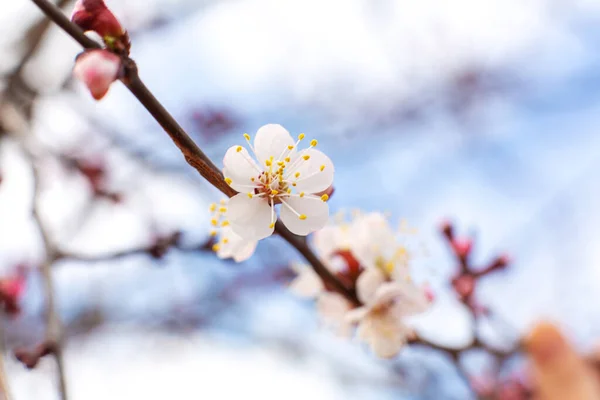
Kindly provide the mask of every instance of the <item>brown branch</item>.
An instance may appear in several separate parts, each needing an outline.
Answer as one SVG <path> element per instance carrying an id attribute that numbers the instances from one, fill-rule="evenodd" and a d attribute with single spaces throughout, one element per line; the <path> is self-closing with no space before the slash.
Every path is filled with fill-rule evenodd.
<path id="1" fill-rule="evenodd" d="M 49 18 L 51 20 L 78 42 L 83 47 L 91 49 L 100 49 L 101 45 L 92 39 L 86 36 L 82 30 L 76 25 L 71 22 L 57 6 L 45 0 L 32 0 L 32 2 L 38 6 Z"/>

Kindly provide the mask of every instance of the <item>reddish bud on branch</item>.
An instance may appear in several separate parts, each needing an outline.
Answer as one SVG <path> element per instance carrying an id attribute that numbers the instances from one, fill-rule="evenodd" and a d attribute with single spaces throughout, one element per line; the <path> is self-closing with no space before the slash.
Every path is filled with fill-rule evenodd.
<path id="1" fill-rule="evenodd" d="M 455 239 L 451 241 L 451 245 L 456 255 L 462 260 L 466 260 L 470 254 L 473 247 L 473 241 L 470 239 Z"/>
<path id="2" fill-rule="evenodd" d="M 118 79 L 121 69 L 121 59 L 116 55 L 106 50 L 88 50 L 77 57 L 73 72 L 75 77 L 84 83 L 94 98 L 94 99 L 99 100 L 105 96 L 109 89 L 111 84 Z"/>
<path id="3" fill-rule="evenodd" d="M 125 31 L 115 16 L 106 6 L 103 0 L 78 0 L 75 6 L 75 8 L 71 17 L 71 21 L 80 27 L 83 31 L 94 31 L 100 35 L 106 42 L 107 38 L 118 39 L 125 35 Z"/>
<path id="4" fill-rule="evenodd" d="M 469 300 L 473 294 L 476 286 L 476 281 L 475 277 L 471 274 L 465 274 L 455 277 L 452 281 L 452 285 L 455 291 L 463 302 L 465 302 Z"/>
<path id="5" fill-rule="evenodd" d="M 20 265 L 15 276 L 0 279 L 0 303 L 7 314 L 13 316 L 19 314 L 20 310 L 19 302 L 24 292 L 26 284 L 26 268 Z"/>

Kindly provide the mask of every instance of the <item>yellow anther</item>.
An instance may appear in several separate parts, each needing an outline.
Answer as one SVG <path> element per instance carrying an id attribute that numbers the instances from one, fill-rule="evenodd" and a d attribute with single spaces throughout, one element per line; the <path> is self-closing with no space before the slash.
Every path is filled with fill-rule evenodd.
<path id="1" fill-rule="evenodd" d="M 218 223 L 217 219 L 213 219 L 215 218 L 211 219 L 211 225 L 213 226 L 217 226 L 218 224 Z"/>
<path id="2" fill-rule="evenodd" d="M 232 183 L 232 179 L 228 178 L 225 178 L 225 182 L 229 185 Z"/>
<path id="3" fill-rule="evenodd" d="M 300 192 L 299 196 L 302 198 L 306 195 L 305 194 L 304 192 Z"/>
<path id="4" fill-rule="evenodd" d="M 220 213 L 225 213 L 227 210 L 227 208 L 225 207 L 220 207 L 219 210 Z"/>
<path id="5" fill-rule="evenodd" d="M 395 264 L 393 262 L 389 261 L 390 262 L 385 263 L 384 268 L 385 266 L 386 273 L 387 271 L 390 275 L 392 273 L 395 267 Z"/>
<path id="6" fill-rule="evenodd" d="M 256 178 L 252 177 L 249 179 L 253 182 L 256 180 L 254 179 Z"/>
<path id="7" fill-rule="evenodd" d="M 216 230 L 212 230 L 211 232 L 210 230 L 210 236 L 214 236 L 213 237 L 217 235 L 217 231 Z"/>
<path id="8" fill-rule="evenodd" d="M 247 141 L 250 141 L 251 138 L 249 134 L 248 133 L 244 133 L 243 136 Z"/>
<path id="9" fill-rule="evenodd" d="M 320 171 L 323 171 L 324 170 L 326 166 L 324 165 L 323 164 L 320 168 Z"/>
<path id="10" fill-rule="evenodd" d="M 220 250 L 220 246 L 219 244 L 215 244 L 212 246 L 212 250 L 215 252 L 219 251 Z"/>
<path id="11" fill-rule="evenodd" d="M 209 209 L 210 212 L 214 212 L 216 209 L 217 205 L 215 203 L 211 203 L 213 204 L 210 204 Z"/>
<path id="12" fill-rule="evenodd" d="M 269 167 L 272 165 L 272 161 L 269 159 L 265 161 L 266 166 L 270 166 Z"/>
<path id="13" fill-rule="evenodd" d="M 225 220 L 227 221 L 223 221 L 221 225 L 223 227 L 229 226 L 230 225 L 229 221 Z"/>
<path id="14" fill-rule="evenodd" d="M 303 133 L 301 133 L 298 137 L 299 140 L 303 140 L 305 138 L 305 134 Z"/>
<path id="15" fill-rule="evenodd" d="M 242 146 L 237 146 L 236 151 L 237 152 L 241 152 L 242 150 Z"/>
<path id="16" fill-rule="evenodd" d="M 273 226 L 276 224 L 272 223 L 269 225 L 269 229 L 270 227 L 271 229 L 275 227 Z"/>
<path id="17" fill-rule="evenodd" d="M 294 147 L 294 145 L 289 145 L 286 147 L 290 150 L 292 150 Z"/>
<path id="18" fill-rule="evenodd" d="M 226 244 L 230 241 L 229 240 L 228 238 L 223 238 L 223 243 Z"/>
<path id="19" fill-rule="evenodd" d="M 300 176 L 300 172 L 297 172 L 293 175 L 297 178 Z"/>
<path id="20" fill-rule="evenodd" d="M 324 194 L 321 196 L 321 200 L 324 202 L 326 202 L 329 198 L 330 197 L 326 194 Z"/>
<path id="21" fill-rule="evenodd" d="M 285 165 L 283 161 L 278 161 L 277 163 L 280 167 Z"/>
<path id="22" fill-rule="evenodd" d="M 296 187 L 298 185 L 295 183 L 296 182 L 292 183 L 292 186 Z"/>
<path id="23" fill-rule="evenodd" d="M 305 160 L 309 160 L 310 159 L 310 155 L 304 155 L 303 158 Z"/>
<path id="24" fill-rule="evenodd" d="M 299 215 L 299 219 L 302 220 L 306 220 L 307 218 L 308 217 L 304 214 L 300 214 L 302 215 Z"/>
<path id="25" fill-rule="evenodd" d="M 221 199 L 219 203 L 222 205 L 225 205 L 226 204 L 226 200 L 222 199 L 222 201 Z"/>
<path id="26" fill-rule="evenodd" d="M 288 194 L 292 193 L 291 192 L 291 188 L 288 188 L 287 191 Z"/>
<path id="27" fill-rule="evenodd" d="M 248 198 L 252 199 L 253 198 L 253 194 L 251 193 L 247 193 Z"/>
<path id="28" fill-rule="evenodd" d="M 316 139 L 312 139 L 310 143 L 311 147 L 313 147 L 317 146 L 318 142 Z"/>
<path id="29" fill-rule="evenodd" d="M 273 195 L 277 195 L 279 192 L 276 190 L 271 190 L 271 194 Z"/>
<path id="30" fill-rule="evenodd" d="M 290 157 L 287 157 L 283 160 L 286 160 L 284 161 L 288 163 L 292 160 L 291 159 Z"/>

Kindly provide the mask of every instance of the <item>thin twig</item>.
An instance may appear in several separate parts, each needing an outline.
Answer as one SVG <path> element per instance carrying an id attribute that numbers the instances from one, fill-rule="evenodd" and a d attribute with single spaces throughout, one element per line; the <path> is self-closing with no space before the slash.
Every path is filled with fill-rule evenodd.
<path id="1" fill-rule="evenodd" d="M 4 400 L 11 400 L 12 398 L 11 393 L 8 382 L 5 365 L 4 358 L 6 347 L 5 349 L 5 345 L 4 326 L 5 328 L 4 319 L 4 315 L 0 313 L 0 392 L 2 395 Z"/>
<path id="2" fill-rule="evenodd" d="M 32 168 L 33 182 L 33 198 L 31 208 L 31 215 L 39 231 L 44 249 L 44 260 L 41 266 L 41 271 L 44 283 L 46 295 L 46 335 L 45 342 L 56 362 L 57 368 L 57 377 L 59 388 L 60 400 L 68 400 L 62 348 L 62 327 L 55 301 L 52 274 L 52 265 L 57 259 L 58 254 L 56 246 L 52 241 L 40 213 L 41 187 L 40 171 L 36 154 L 31 141 L 28 140 L 29 125 L 26 119 L 14 105 L 7 103 L 2 105 L 0 119 L 7 120 L 14 138 L 18 141 L 21 150 Z"/>
<path id="3" fill-rule="evenodd" d="M 32 215 L 38 227 L 43 242 L 45 253 L 45 259 L 41 266 L 41 270 L 44 282 L 46 297 L 46 314 L 47 322 L 46 340 L 52 348 L 52 353 L 56 361 L 58 378 L 59 390 L 61 400 L 68 400 L 66 385 L 63 350 L 62 326 L 55 301 L 53 280 L 52 275 L 52 265 L 56 261 L 58 254 L 55 247 L 50 238 L 49 233 L 43 221 L 39 211 L 39 205 L 41 190 L 41 184 L 39 168 L 35 157 L 25 144 L 22 148 L 31 163 L 34 181 L 34 191 L 32 209 Z"/>

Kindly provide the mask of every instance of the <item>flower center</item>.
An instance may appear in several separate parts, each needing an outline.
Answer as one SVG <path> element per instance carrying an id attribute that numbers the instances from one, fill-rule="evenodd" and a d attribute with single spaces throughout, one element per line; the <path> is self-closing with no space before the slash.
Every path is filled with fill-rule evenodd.
<path id="1" fill-rule="evenodd" d="M 261 195 L 271 199 L 276 204 L 281 203 L 281 196 L 288 195 L 292 192 L 289 187 L 288 182 L 284 181 L 283 174 L 286 166 L 282 166 L 275 171 L 271 170 L 262 172 L 254 179 L 257 186 L 254 190 L 254 195 Z"/>

